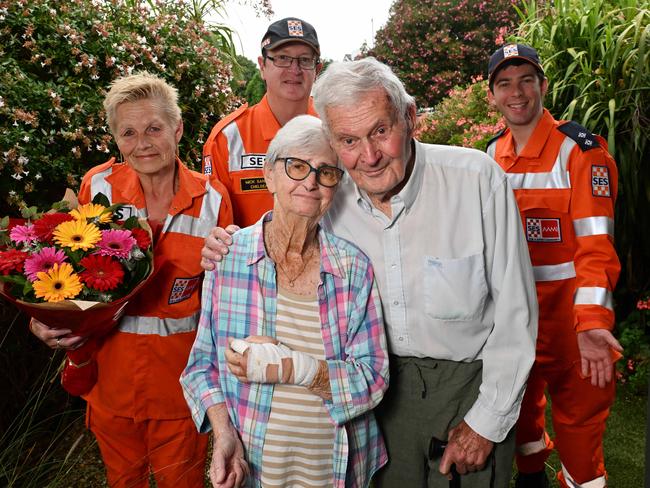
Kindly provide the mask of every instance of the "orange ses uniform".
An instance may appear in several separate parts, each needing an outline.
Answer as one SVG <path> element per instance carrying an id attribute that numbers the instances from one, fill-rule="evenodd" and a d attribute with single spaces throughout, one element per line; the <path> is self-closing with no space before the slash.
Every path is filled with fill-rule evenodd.
<path id="1" fill-rule="evenodd" d="M 203 148 L 203 173 L 213 179 L 218 179 L 228 190 L 233 206 L 234 223 L 242 227 L 250 226 L 258 221 L 264 213 L 273 207 L 273 197 L 267 190 L 263 175 L 263 167 L 268 146 L 281 126 L 272 112 L 266 94 L 259 103 L 249 108 L 246 104 L 224 118 L 216 124 Z M 307 114 L 317 116 L 310 98 Z"/>
<path id="2" fill-rule="evenodd" d="M 551 395 L 556 447 L 562 463 L 562 470 L 558 476 L 563 486 L 577 486 L 589 482 L 591 488 L 606 486 L 602 441 L 607 416 L 614 397 L 615 381 L 611 382 L 603 389 L 591 385 L 590 379 L 581 377 L 581 364 L 576 332 L 598 328 L 612 329 L 614 325 L 612 292 L 618 279 L 620 264 L 613 245 L 614 223 L 614 206 L 617 190 L 617 169 L 603 139 L 575 123 L 557 121 L 545 110 L 524 150 L 517 155 L 511 133 L 506 129 L 488 144 L 488 152 L 506 172 L 518 202 L 536 280 L 539 305 L 539 326 L 536 361 L 529 378 L 517 427 L 517 462 L 520 473 L 540 472 L 553 446 L 544 430 L 545 386 Z"/>
<path id="3" fill-rule="evenodd" d="M 200 263 L 200 252 L 206 235 L 215 224 L 228 225 L 233 221 L 227 192 L 218 182 L 210 183 L 206 177 L 188 169 L 178 160 L 178 188 L 164 223 L 152 225 L 154 232 L 154 276 L 128 305 L 116 330 L 105 339 L 97 353 L 98 381 L 86 398 L 88 402 L 87 422 L 97 439 L 106 467 L 110 487 L 148 487 L 149 471 L 153 472 L 159 487 L 190 488 L 203 485 L 205 460 L 207 451 L 207 437 L 197 434 L 179 384 L 179 377 L 185 366 L 194 340 L 200 311 L 200 291 L 203 275 Z M 137 175 L 128 164 L 117 164 L 114 159 L 91 169 L 83 178 L 79 195 L 79 203 L 88 203 L 98 192 L 106 195 L 111 203 L 125 203 L 124 216 L 147 217 L 145 198 Z"/>

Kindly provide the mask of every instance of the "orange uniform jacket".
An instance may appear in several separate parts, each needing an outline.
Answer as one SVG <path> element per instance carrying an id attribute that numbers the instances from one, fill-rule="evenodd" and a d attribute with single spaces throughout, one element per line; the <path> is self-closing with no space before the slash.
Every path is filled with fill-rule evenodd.
<path id="1" fill-rule="evenodd" d="M 251 225 L 258 221 L 261 216 L 273 207 L 273 198 L 266 188 L 263 176 L 263 165 L 269 144 L 280 128 L 280 125 L 272 112 L 266 94 L 259 103 L 250 107 L 244 105 L 218 122 L 213 129 L 203 149 L 203 173 L 222 182 L 227 189 L 232 200 L 234 223 L 242 227 Z M 316 116 L 312 101 L 309 100 L 308 114 Z"/>
<path id="2" fill-rule="evenodd" d="M 206 177 L 187 168 L 179 161 L 178 166 L 179 187 L 173 199 L 161 233 L 154 243 L 155 273 L 148 283 L 128 305 L 117 331 L 107 337 L 97 353 L 98 381 L 86 398 L 92 407 L 120 416 L 133 418 L 137 421 L 148 419 L 174 419 L 188 417 L 190 413 L 184 399 L 179 382 L 179 377 L 185 366 L 194 338 L 200 310 L 200 292 L 203 274 L 200 264 L 200 252 L 206 235 L 215 224 L 222 226 L 232 223 L 232 214 L 227 191 L 217 182 L 210 183 Z M 145 199 L 136 173 L 126 164 L 117 163 L 113 160 L 93 168 L 84 176 L 79 194 L 79 203 L 87 203 L 99 192 L 105 194 L 112 203 L 127 203 L 126 214 L 147 217 Z"/>
<path id="3" fill-rule="evenodd" d="M 565 353 L 559 334 L 596 328 L 613 329 L 614 319 L 612 292 L 617 282 L 620 266 L 613 244 L 614 226 L 614 206 L 617 190 L 617 168 L 607 149 L 605 141 L 574 122 L 557 121 L 545 109 L 543 115 L 522 152 L 518 156 L 514 150 L 514 142 L 510 131 L 506 130 L 488 144 L 488 152 L 506 172 L 516 195 L 528 244 L 538 290 L 540 321 L 538 345 L 538 360 L 542 360 L 545 352 L 557 357 Z M 568 313 L 561 303 L 571 301 Z"/>

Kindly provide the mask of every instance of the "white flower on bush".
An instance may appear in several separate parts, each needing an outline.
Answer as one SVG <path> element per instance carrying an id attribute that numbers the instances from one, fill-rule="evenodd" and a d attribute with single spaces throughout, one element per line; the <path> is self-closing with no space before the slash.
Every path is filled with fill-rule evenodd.
<path id="1" fill-rule="evenodd" d="M 19 164 L 23 165 L 27 165 L 30 159 L 24 156 L 20 156 L 17 161 L 18 161 Z"/>

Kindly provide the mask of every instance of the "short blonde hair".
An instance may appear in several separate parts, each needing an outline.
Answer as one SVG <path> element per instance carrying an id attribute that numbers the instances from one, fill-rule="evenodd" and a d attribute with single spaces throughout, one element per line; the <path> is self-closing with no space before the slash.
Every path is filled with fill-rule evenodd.
<path id="1" fill-rule="evenodd" d="M 113 81 L 103 103 L 109 128 L 114 134 L 116 126 L 116 114 L 118 106 L 123 103 L 134 102 L 141 100 L 154 99 L 160 102 L 162 110 L 170 123 L 175 126 L 181 119 L 181 111 L 178 105 L 178 91 L 161 78 L 145 71 L 122 77 Z"/>

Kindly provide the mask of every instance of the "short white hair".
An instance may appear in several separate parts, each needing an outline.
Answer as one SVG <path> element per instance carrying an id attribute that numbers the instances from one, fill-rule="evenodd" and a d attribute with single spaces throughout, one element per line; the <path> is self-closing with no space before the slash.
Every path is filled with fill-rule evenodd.
<path id="1" fill-rule="evenodd" d="M 278 158 L 293 156 L 289 152 L 298 150 L 302 153 L 315 154 L 323 152 L 331 152 L 336 158 L 336 154 L 331 146 L 327 135 L 324 131 L 322 121 L 316 117 L 309 115 L 301 115 L 295 117 L 288 122 L 278 131 L 268 147 L 266 158 L 266 164 L 274 165 Z"/>
<path id="2" fill-rule="evenodd" d="M 396 116 L 401 118 L 410 127 L 409 111 L 416 105 L 413 97 L 407 93 L 403 84 L 389 66 L 378 61 L 372 56 L 356 61 L 332 62 L 316 80 L 313 91 L 315 109 L 323 121 L 324 129 L 329 132 L 327 113 L 328 107 L 354 106 L 361 98 L 369 93 L 379 90 L 384 91 L 389 102 L 393 108 Z"/>

